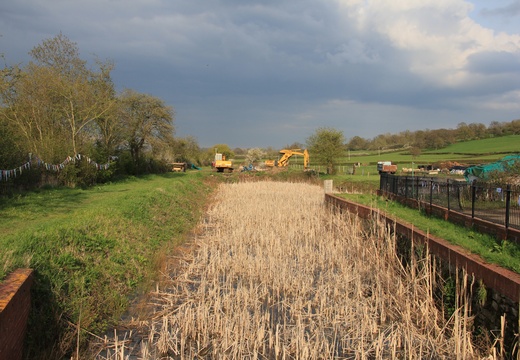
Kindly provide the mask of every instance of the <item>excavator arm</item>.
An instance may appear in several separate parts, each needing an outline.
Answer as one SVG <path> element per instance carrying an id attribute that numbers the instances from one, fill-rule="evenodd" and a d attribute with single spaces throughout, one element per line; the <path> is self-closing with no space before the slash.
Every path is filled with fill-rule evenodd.
<path id="1" fill-rule="evenodd" d="M 303 153 L 304 161 L 304 169 L 307 170 L 309 165 L 309 154 L 307 149 L 305 149 Z"/>
<path id="2" fill-rule="evenodd" d="M 287 149 L 282 149 L 284 150 L 280 150 L 280 154 L 284 154 L 282 156 L 278 161 L 278 167 L 282 167 L 287 166 L 290 158 L 294 155 L 299 155 L 303 156 L 304 160 L 304 169 L 307 169 L 309 164 L 309 155 L 307 149 L 304 150 L 304 152 L 298 151 L 301 149 L 295 149 L 291 150 Z"/>

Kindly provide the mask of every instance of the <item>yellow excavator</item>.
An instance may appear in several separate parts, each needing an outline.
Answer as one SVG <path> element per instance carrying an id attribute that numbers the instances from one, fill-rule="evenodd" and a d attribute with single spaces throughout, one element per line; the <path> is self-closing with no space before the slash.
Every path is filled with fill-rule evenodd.
<path id="1" fill-rule="evenodd" d="M 298 155 L 303 156 L 304 164 L 304 170 L 307 170 L 309 165 L 309 154 L 306 148 L 302 153 L 300 149 L 283 149 L 278 153 L 283 154 L 278 161 L 270 160 L 266 160 L 265 165 L 271 167 L 275 166 L 280 167 L 284 167 L 288 166 L 290 158 L 294 155 Z"/>
<path id="2" fill-rule="evenodd" d="M 217 171 L 218 172 L 222 172 L 226 171 L 231 172 L 233 171 L 233 162 L 230 160 L 226 160 L 226 156 L 225 155 L 220 153 L 216 153 L 215 155 L 215 159 L 212 164 L 212 165 Z"/>

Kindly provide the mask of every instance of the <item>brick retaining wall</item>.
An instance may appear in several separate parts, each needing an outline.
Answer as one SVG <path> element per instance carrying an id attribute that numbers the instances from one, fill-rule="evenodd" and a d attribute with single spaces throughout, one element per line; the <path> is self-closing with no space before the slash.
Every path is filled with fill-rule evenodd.
<path id="1" fill-rule="evenodd" d="M 23 355 L 23 345 L 31 303 L 30 289 L 33 281 L 32 269 L 18 269 L 9 275 L 0 285 L 0 360 L 21 360 Z"/>
<path id="2" fill-rule="evenodd" d="M 391 228 L 395 228 L 398 233 L 406 237 L 421 241 L 429 246 L 431 252 L 450 264 L 460 268 L 465 268 L 469 274 L 473 274 L 478 279 L 483 281 L 485 285 L 499 292 L 513 301 L 518 303 L 520 296 L 520 274 L 483 261 L 478 255 L 473 254 L 459 246 L 454 245 L 442 239 L 415 228 L 411 224 L 387 217 L 378 210 L 367 207 L 330 194 L 325 194 L 326 202 L 340 208 L 345 209 L 363 218 L 367 218 L 378 216 L 382 218 Z"/>
<path id="3" fill-rule="evenodd" d="M 474 295 L 472 301 L 473 307 L 472 311 L 475 316 L 475 325 L 486 329 L 494 336 L 500 336 L 501 317 L 505 315 L 506 323 L 504 349 L 511 353 L 515 351 L 515 342 L 517 341 L 519 312 L 520 286 L 520 274 L 486 262 L 478 256 L 458 246 L 451 244 L 445 240 L 426 233 L 416 228 L 411 224 L 388 217 L 381 211 L 359 204 L 355 203 L 331 194 L 325 194 L 325 201 L 336 208 L 343 209 L 364 219 L 377 218 L 385 222 L 390 229 L 394 229 L 396 233 L 406 238 L 421 242 L 428 245 L 430 253 L 440 259 L 443 266 L 449 269 L 453 275 L 454 269 L 461 268 L 465 269 L 467 273 L 477 280 L 481 280 L 486 288 L 487 296 L 483 303 Z"/>

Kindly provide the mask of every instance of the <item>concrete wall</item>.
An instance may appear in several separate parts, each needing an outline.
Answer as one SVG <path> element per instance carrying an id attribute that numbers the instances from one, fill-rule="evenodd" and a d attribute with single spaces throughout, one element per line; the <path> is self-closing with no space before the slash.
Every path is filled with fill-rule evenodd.
<path id="1" fill-rule="evenodd" d="M 31 303 L 30 289 L 33 281 L 32 269 L 18 269 L 9 275 L 0 285 L 0 360 L 21 360 L 23 355 L 23 345 Z"/>

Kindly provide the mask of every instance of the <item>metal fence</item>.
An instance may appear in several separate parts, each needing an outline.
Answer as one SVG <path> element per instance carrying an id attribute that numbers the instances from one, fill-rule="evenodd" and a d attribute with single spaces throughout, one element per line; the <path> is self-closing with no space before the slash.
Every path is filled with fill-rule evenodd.
<path id="1" fill-rule="evenodd" d="M 520 229 L 520 186 L 508 184 L 500 185 L 495 184 L 474 182 L 470 184 L 462 180 L 415 176 L 400 176 L 388 174 L 381 174 L 380 183 L 380 190 L 428 203 L 444 207 L 449 210 L 469 215 L 473 218 L 478 218 L 508 227 Z"/>

